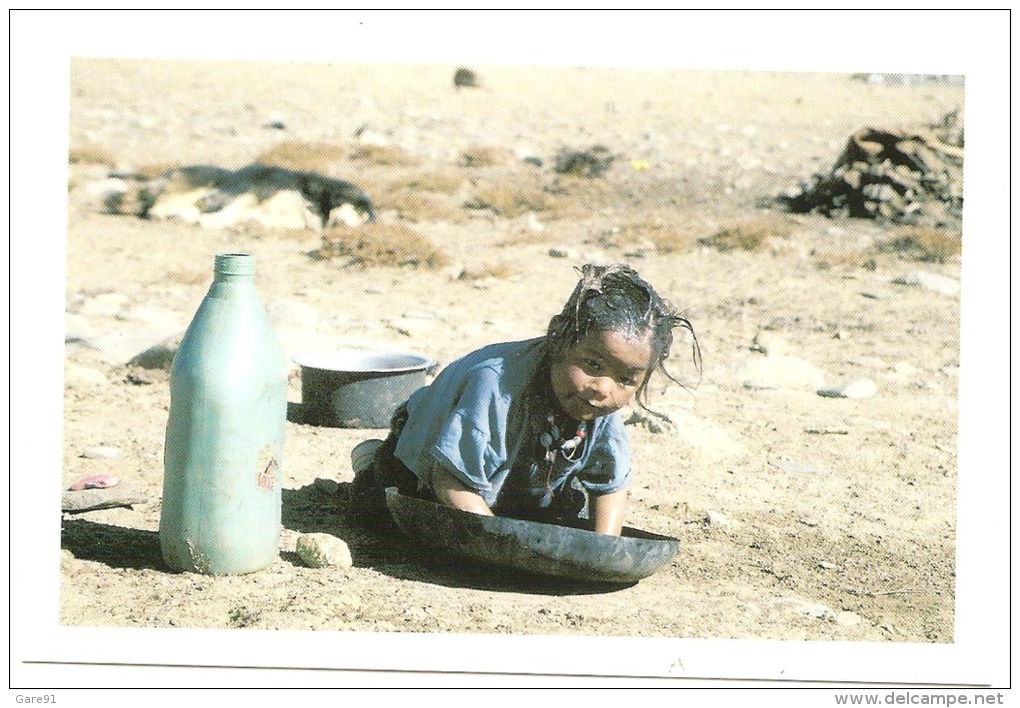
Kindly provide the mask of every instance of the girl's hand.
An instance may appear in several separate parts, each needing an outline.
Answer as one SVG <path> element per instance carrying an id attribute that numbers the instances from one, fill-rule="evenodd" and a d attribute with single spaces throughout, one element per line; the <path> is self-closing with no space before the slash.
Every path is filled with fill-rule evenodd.
<path id="1" fill-rule="evenodd" d="M 594 530 L 598 533 L 616 536 L 621 536 L 627 497 L 627 489 L 592 497 L 592 516 L 594 523 Z"/>
<path id="2" fill-rule="evenodd" d="M 437 465 L 432 471 L 431 478 L 432 489 L 440 503 L 453 508 L 481 515 L 493 516 L 494 514 L 479 494 L 466 486 L 451 474 Z"/>

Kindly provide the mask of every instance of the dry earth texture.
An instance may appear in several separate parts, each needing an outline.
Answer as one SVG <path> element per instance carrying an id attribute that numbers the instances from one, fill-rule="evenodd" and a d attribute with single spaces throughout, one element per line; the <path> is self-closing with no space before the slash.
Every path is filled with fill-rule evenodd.
<path id="1" fill-rule="evenodd" d="M 63 489 L 88 474 L 113 474 L 142 501 L 129 506 L 62 514 L 60 622 L 65 625 L 912 642 L 952 643 L 954 627 L 959 321 L 960 226 L 948 219 L 921 225 L 782 211 L 775 197 L 830 171 L 852 135 L 865 128 L 912 131 L 932 126 L 963 105 L 963 85 L 947 80 L 880 82 L 842 75 L 474 67 L 470 82 L 454 81 L 456 67 L 422 67 L 80 60 L 72 62 L 68 204 Z M 170 572 L 160 557 L 158 539 L 169 358 L 211 281 L 214 254 L 239 251 L 256 255 L 258 289 L 288 354 L 363 345 L 424 354 L 443 364 L 484 343 L 537 336 L 566 299 L 582 262 L 629 262 L 688 314 L 698 334 L 705 364 L 699 377 L 680 343 L 669 362 L 688 387 L 653 381 L 651 406 L 672 422 L 634 411 L 629 426 L 636 476 L 629 498 L 628 525 L 680 539 L 681 551 L 667 568 L 634 585 L 597 587 L 527 578 L 436 556 L 400 538 L 371 538 L 351 524 L 346 495 L 352 446 L 383 431 L 319 427 L 300 422 L 300 375 L 293 368 L 283 470 L 283 530 L 279 561 L 252 576 L 214 577 Z M 290 200 L 304 221 L 280 224 L 262 194 L 239 219 L 204 219 L 224 207 L 222 195 L 190 194 L 190 208 L 139 218 L 125 198 L 168 169 L 202 165 L 233 173 L 257 162 L 356 184 L 373 202 L 375 222 Z M 297 538 L 320 531 L 347 541 L 354 567 L 310 568 L 296 554 Z M 197 186 L 163 183 L 169 195 Z"/>

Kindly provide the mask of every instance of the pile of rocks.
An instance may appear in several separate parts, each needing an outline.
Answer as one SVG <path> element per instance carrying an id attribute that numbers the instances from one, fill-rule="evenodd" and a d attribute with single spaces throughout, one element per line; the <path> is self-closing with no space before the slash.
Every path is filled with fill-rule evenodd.
<path id="1" fill-rule="evenodd" d="M 962 116 L 956 111 L 947 115 L 936 125 L 917 131 L 865 128 L 851 136 L 845 149 L 828 175 L 815 175 L 808 183 L 778 198 L 788 210 L 797 213 L 819 213 L 827 216 L 878 219 L 896 223 L 938 227 L 959 225 L 962 219 L 963 197 L 963 158 L 964 132 Z"/>

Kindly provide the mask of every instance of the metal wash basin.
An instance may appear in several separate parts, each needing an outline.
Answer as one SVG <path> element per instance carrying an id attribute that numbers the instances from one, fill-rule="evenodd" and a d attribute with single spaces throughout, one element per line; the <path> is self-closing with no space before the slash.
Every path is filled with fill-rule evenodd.
<path id="1" fill-rule="evenodd" d="M 470 558 L 531 573 L 585 581 L 632 583 L 652 575 L 670 563 L 679 548 L 679 540 L 627 527 L 619 537 L 601 534 L 585 529 L 497 516 L 485 516 L 458 510 L 433 502 L 403 495 L 393 487 L 386 489 L 386 501 L 391 516 L 402 531 L 422 543 Z"/>

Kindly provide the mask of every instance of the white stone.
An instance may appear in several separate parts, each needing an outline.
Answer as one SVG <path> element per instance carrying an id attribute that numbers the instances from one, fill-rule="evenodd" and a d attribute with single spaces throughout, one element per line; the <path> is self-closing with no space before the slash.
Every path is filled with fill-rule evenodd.
<path id="1" fill-rule="evenodd" d="M 832 397 L 856 399 L 863 399 L 872 397 L 877 394 L 878 390 L 876 383 L 870 379 L 865 378 L 853 381 L 840 387 L 826 388 L 819 389 L 817 392 L 819 396 L 826 397 Z"/>
<path id="2" fill-rule="evenodd" d="M 751 349 L 769 355 L 785 355 L 790 353 L 791 349 L 789 344 L 779 336 L 774 333 L 763 330 L 757 333 L 753 341 Z"/>
<path id="3" fill-rule="evenodd" d="M 111 459 L 119 457 L 121 454 L 121 449 L 111 446 L 97 446 L 87 449 L 82 453 L 82 457 L 89 459 Z"/>
<path id="4" fill-rule="evenodd" d="M 811 390 L 817 390 L 824 382 L 825 374 L 822 370 L 805 360 L 797 357 L 780 355 L 756 356 L 748 360 L 742 365 L 737 374 L 740 383 L 752 382 L 760 389 L 764 383 L 781 388 Z"/>
<path id="5" fill-rule="evenodd" d="M 353 563 L 351 554 L 347 543 L 341 539 L 325 533 L 309 533 L 298 537 L 296 544 L 296 552 L 304 563 L 312 568 L 337 567 L 345 569 L 352 567 Z"/>
<path id="6" fill-rule="evenodd" d="M 915 271 L 896 278 L 892 282 L 896 284 L 918 287 L 951 296 L 959 294 L 960 290 L 960 282 L 952 278 L 938 274 L 924 271 Z"/>
<path id="7" fill-rule="evenodd" d="M 732 525 L 732 522 L 724 515 L 722 513 L 709 510 L 706 515 L 706 521 L 711 525 L 715 526 L 728 527 Z"/>

